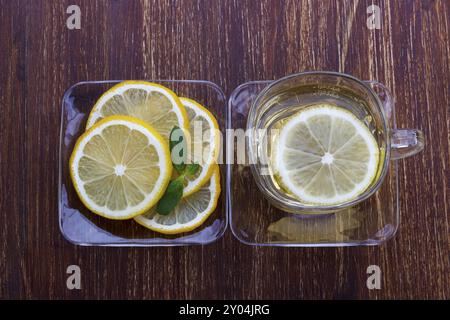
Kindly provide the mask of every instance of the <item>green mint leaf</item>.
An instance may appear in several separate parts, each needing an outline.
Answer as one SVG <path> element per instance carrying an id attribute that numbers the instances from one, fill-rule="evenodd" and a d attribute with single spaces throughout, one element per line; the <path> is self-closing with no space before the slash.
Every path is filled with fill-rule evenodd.
<path id="1" fill-rule="evenodd" d="M 185 174 L 189 176 L 194 176 L 196 174 L 200 167 L 199 164 L 195 163 L 191 164 L 186 165 Z"/>
<path id="2" fill-rule="evenodd" d="M 169 143 L 171 155 L 171 158 L 173 165 L 177 172 L 181 174 L 184 170 L 186 161 L 187 153 L 187 146 L 185 137 L 182 129 L 177 126 L 175 126 L 172 130 L 170 134 Z"/>
<path id="3" fill-rule="evenodd" d="M 176 206 L 182 197 L 183 193 L 184 181 L 184 176 L 180 176 L 170 182 L 164 194 L 157 204 L 156 210 L 159 214 L 164 215 L 168 215 Z"/>
<path id="4" fill-rule="evenodd" d="M 185 164 L 173 164 L 173 166 L 177 172 L 181 174 L 185 169 Z"/>

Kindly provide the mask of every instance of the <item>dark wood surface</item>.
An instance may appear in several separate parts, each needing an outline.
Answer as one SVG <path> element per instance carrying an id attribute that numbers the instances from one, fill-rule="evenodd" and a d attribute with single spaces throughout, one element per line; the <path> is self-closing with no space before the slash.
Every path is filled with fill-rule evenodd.
<path id="1" fill-rule="evenodd" d="M 450 5 L 450 1 L 375 1 L 381 8 L 382 21 L 381 30 L 368 30 L 366 9 L 373 1 L 118 1 L 0 1 L 0 298 L 217 298 L 222 299 L 245 298 L 437 298 L 450 298 L 449 211 Z M 396 237 L 380 247 L 334 248 L 262 248 L 246 246 L 235 240 L 229 230 L 217 243 L 201 247 L 153 248 L 121 248 L 77 247 L 67 242 L 59 232 L 57 213 L 58 146 L 61 98 L 66 88 L 80 80 L 125 79 L 205 79 L 218 83 L 228 96 L 236 86 L 249 80 L 273 79 L 304 70 L 332 70 L 346 72 L 363 79 L 375 79 L 386 84 L 396 97 L 398 127 L 422 128 L 427 140 L 425 150 L 418 156 L 399 162 L 401 199 L 401 226 Z M 382 272 L 382 290 L 368 290 L 366 286 L 366 267 L 372 264 L 380 265 Z M 82 290 L 66 289 L 66 267 L 72 264 L 80 265 L 82 273 Z M 82 15 L 81 30 L 68 30 L 66 8 L 71 4 L 80 5 Z"/>

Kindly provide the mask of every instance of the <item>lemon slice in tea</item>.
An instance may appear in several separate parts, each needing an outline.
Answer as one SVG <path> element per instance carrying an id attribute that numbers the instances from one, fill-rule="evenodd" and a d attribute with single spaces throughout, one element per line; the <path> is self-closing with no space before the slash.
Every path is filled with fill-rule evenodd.
<path id="1" fill-rule="evenodd" d="M 377 174 L 379 157 L 379 148 L 374 137 L 366 125 L 350 112 L 343 108 L 326 104 L 320 104 L 305 108 L 286 120 L 281 127 L 275 148 L 274 159 L 274 176 L 281 186 L 301 201 L 312 204 L 323 205 L 339 204 L 352 200 L 362 193 L 371 185 Z"/>

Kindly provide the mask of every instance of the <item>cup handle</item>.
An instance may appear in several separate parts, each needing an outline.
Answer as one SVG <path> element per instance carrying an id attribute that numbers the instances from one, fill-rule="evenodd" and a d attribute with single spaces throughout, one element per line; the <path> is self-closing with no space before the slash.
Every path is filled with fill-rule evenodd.
<path id="1" fill-rule="evenodd" d="M 424 134 L 421 130 L 413 129 L 392 129 L 391 132 L 391 160 L 397 160 L 405 158 L 414 155 L 423 150 L 425 142 Z"/>
<path id="2" fill-rule="evenodd" d="M 414 155 L 423 150 L 425 142 L 424 135 L 422 131 L 415 129 L 391 129 L 391 160 L 398 160 Z M 393 99 L 391 94 L 387 88 L 382 84 L 375 81 L 364 81 L 375 93 L 378 97 L 383 105 L 386 118 L 391 119 L 393 112 Z"/>

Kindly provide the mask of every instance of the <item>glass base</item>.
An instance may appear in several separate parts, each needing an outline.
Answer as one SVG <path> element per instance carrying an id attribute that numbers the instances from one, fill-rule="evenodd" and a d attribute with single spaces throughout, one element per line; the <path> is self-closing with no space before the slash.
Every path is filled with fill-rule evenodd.
<path id="1" fill-rule="evenodd" d="M 228 194 L 230 227 L 235 237 L 240 241 L 248 245 L 273 246 L 316 247 L 379 245 L 394 236 L 399 225 L 399 207 L 397 161 L 391 161 L 387 175 L 378 191 L 367 200 L 354 206 L 341 211 L 329 214 L 294 214 L 285 212 L 271 205 L 260 192 L 253 178 L 250 167 L 246 165 L 227 165 Z M 245 129 L 249 109 L 259 92 L 271 82 L 269 81 L 257 81 L 246 83 L 236 88 L 229 99 L 227 129 Z M 390 127 L 395 129 L 393 105 L 389 122 Z M 232 142 L 227 140 L 228 145 Z"/>
<path id="2" fill-rule="evenodd" d="M 89 81 L 76 84 L 67 90 L 63 98 L 62 105 L 59 168 L 59 223 L 62 234 L 70 242 L 78 245 L 91 246 L 180 246 L 198 244 L 203 245 L 213 242 L 223 235 L 227 227 L 227 211 L 225 199 L 226 182 L 224 166 L 221 166 L 221 186 L 222 192 L 216 209 L 202 225 L 193 231 L 176 235 L 165 235 L 157 233 L 143 227 L 132 220 L 118 221 L 105 219 L 91 212 L 81 203 L 71 182 L 69 171 L 69 159 L 75 143 L 79 136 L 83 133 L 89 113 L 100 95 L 120 81 Z M 224 132 L 226 112 L 225 108 L 226 98 L 218 86 L 210 82 L 203 81 L 149 80 L 163 85 L 171 89 L 180 96 L 194 99 L 210 110 L 217 119 L 220 129 Z"/>

